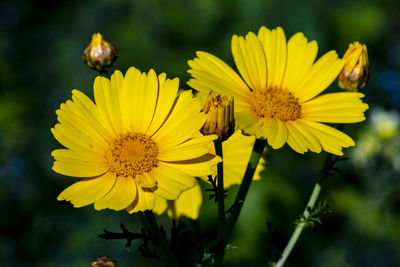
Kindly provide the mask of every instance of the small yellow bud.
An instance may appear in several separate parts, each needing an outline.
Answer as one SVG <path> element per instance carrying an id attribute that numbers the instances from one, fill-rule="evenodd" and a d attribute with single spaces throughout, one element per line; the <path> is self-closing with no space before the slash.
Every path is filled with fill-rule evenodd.
<path id="1" fill-rule="evenodd" d="M 232 96 L 229 100 L 227 96 L 216 95 L 212 90 L 208 96 L 205 106 L 204 112 L 207 116 L 207 119 L 202 129 L 201 130 L 203 134 L 207 135 L 216 134 L 221 139 L 225 139 L 229 137 L 233 133 L 235 129 L 234 108 L 234 101 Z"/>
<path id="2" fill-rule="evenodd" d="M 358 42 L 352 42 L 349 46 L 343 58 L 344 62 L 344 66 L 341 72 L 338 77 L 338 86 L 345 90 L 353 92 L 362 89 L 366 85 L 369 78 L 369 63 L 366 45 Z"/>
<path id="3" fill-rule="evenodd" d="M 98 33 L 93 34 L 91 43 L 86 48 L 83 55 L 83 59 L 89 67 L 98 71 L 104 71 L 113 65 L 116 60 L 118 55 L 115 47 L 110 43 L 103 39 L 102 34 Z"/>
<path id="4" fill-rule="evenodd" d="M 95 259 L 95 260 L 91 262 L 90 267 L 118 267 L 117 263 L 116 262 L 113 258 L 106 256 L 102 256 Z"/>

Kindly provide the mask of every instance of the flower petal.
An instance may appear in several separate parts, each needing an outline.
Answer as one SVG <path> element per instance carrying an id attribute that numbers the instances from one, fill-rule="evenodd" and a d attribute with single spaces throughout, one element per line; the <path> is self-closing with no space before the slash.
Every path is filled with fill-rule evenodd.
<path id="1" fill-rule="evenodd" d="M 288 90 L 293 93 L 297 92 L 295 89 L 297 84 L 298 84 L 302 81 L 306 74 L 310 69 L 317 55 L 318 49 L 318 45 L 316 41 L 308 42 L 307 38 L 302 34 L 304 33 L 299 32 L 292 36 L 288 42 L 287 47 L 288 52 L 287 61 L 287 66 L 285 76 L 283 82 L 282 87 Z"/>
<path id="2" fill-rule="evenodd" d="M 332 93 L 319 96 L 307 102 L 302 104 L 301 111 L 301 115 L 303 119 L 320 122 L 343 123 L 353 123 L 365 120 L 364 113 L 368 109 L 368 105 L 364 103 L 360 100 L 364 95 L 360 93 L 344 92 L 339 93 Z"/>
<path id="3" fill-rule="evenodd" d="M 110 191 L 114 184 L 116 179 L 115 175 L 111 173 L 107 172 L 102 176 L 98 177 L 81 179 L 81 180 L 73 184 L 67 188 L 58 196 L 57 200 L 61 201 L 62 200 L 71 201 L 74 207 L 78 208 L 84 206 L 91 204 L 102 198 Z"/>
<path id="4" fill-rule="evenodd" d="M 149 128 L 147 132 L 147 135 L 151 136 L 159 129 L 168 117 L 170 113 L 173 108 L 174 103 L 177 97 L 177 93 L 179 88 L 179 78 L 171 79 L 166 79 L 166 74 L 160 74 L 158 78 L 159 82 L 159 95 L 157 101 L 156 108 L 153 119 Z"/>
<path id="5" fill-rule="evenodd" d="M 290 90 L 294 93 L 295 96 L 299 98 L 300 104 L 314 97 L 326 89 L 336 78 L 342 69 L 343 67 L 343 61 L 339 59 L 335 51 L 330 51 L 324 55 L 314 63 L 310 69 L 305 75 L 301 82 L 300 82 Z"/>
<path id="6" fill-rule="evenodd" d="M 236 65 L 241 75 L 248 85 L 254 90 L 262 90 L 266 88 L 267 84 L 267 64 L 266 59 L 263 48 L 258 38 L 253 32 L 249 32 L 244 39 L 242 36 L 233 35 L 231 44 L 232 52 Z"/>
<path id="7" fill-rule="evenodd" d="M 224 180 L 224 189 L 234 184 L 241 184 L 253 147 L 255 140 L 255 136 L 246 136 L 242 134 L 240 130 L 236 130 L 234 134 L 227 140 L 222 143 L 223 151 L 223 158 Z"/>
<path id="8" fill-rule="evenodd" d="M 336 129 L 323 124 L 307 120 L 300 119 L 299 122 L 302 122 L 305 127 L 318 139 L 322 146 L 323 150 L 333 154 L 339 155 L 339 156 L 343 155 L 342 148 L 346 148 L 355 145 L 354 141 L 348 136 L 342 132 Z"/>
<path id="9" fill-rule="evenodd" d="M 136 183 L 132 177 L 117 177 L 115 184 L 111 190 L 102 198 L 96 201 L 94 207 L 97 210 L 105 209 L 107 208 L 115 210 L 121 210 L 126 208 L 132 204 L 136 198 L 137 194 Z"/>
<path id="10" fill-rule="evenodd" d="M 147 75 L 132 67 L 127 71 L 122 88 L 121 97 L 121 106 L 123 119 L 129 122 L 126 127 L 129 130 L 133 132 L 138 132 L 145 133 L 149 128 L 154 115 L 158 96 L 159 81 L 154 71 L 151 69 Z"/>
<path id="11" fill-rule="evenodd" d="M 168 216 L 173 219 L 178 219 L 182 216 L 195 220 L 199 217 L 200 210 L 202 202 L 202 194 L 201 187 L 196 180 L 195 186 L 185 191 L 181 194 L 177 200 L 173 201 L 168 201 Z"/>
<path id="12" fill-rule="evenodd" d="M 109 167 L 108 166 L 105 158 L 98 155 L 89 151 L 85 152 L 80 152 L 74 151 L 67 149 L 57 149 L 52 152 L 52 156 L 56 159 L 52 168 L 56 172 L 65 175 L 75 177 L 92 177 L 101 175 L 108 171 Z"/>
<path id="13" fill-rule="evenodd" d="M 208 94 L 212 89 L 217 93 L 229 96 L 234 96 L 235 100 L 239 96 L 245 97 L 250 91 L 239 75 L 230 67 L 224 62 L 218 58 L 208 53 L 198 51 L 200 52 L 196 52 L 197 58 L 188 61 L 188 65 L 192 68 L 188 71 L 194 79 L 189 79 L 188 85 L 200 92 L 204 92 Z"/>
<path id="14" fill-rule="evenodd" d="M 125 209 L 130 213 L 138 212 L 140 211 L 151 210 L 154 208 L 155 202 L 155 197 L 154 193 L 150 190 L 141 188 L 140 186 L 137 186 L 137 196 L 134 202 L 129 206 Z"/>
<path id="15" fill-rule="evenodd" d="M 179 145 L 169 149 L 159 151 L 158 159 L 164 161 L 179 161 L 188 160 L 200 157 L 208 153 L 210 149 L 208 145 L 214 140 L 219 137 L 215 135 L 207 135 L 196 138 L 191 139 Z"/>
<path id="16" fill-rule="evenodd" d="M 267 88 L 280 88 L 286 71 L 287 61 L 287 55 L 286 38 L 283 30 L 280 26 L 271 31 L 265 27 L 261 27 L 258 33 L 258 38 L 262 44 L 264 51 L 266 59 L 268 74 L 268 81 Z"/>
<path id="17" fill-rule="evenodd" d="M 151 175 L 157 178 L 157 182 L 158 188 L 153 193 L 165 199 L 173 200 L 177 199 L 182 192 L 183 191 L 194 186 L 195 184 L 195 179 L 191 176 L 184 172 L 176 168 L 171 167 L 171 166 L 164 163 L 160 162 L 158 167 L 152 168 Z"/>
<path id="18" fill-rule="evenodd" d="M 200 100 L 193 98 L 191 91 L 183 91 L 180 95 L 170 115 L 162 126 L 152 137 L 159 146 L 161 150 L 166 150 L 186 141 L 191 138 L 200 130 L 206 119 L 206 115 L 200 112 L 201 107 L 200 104 Z"/>

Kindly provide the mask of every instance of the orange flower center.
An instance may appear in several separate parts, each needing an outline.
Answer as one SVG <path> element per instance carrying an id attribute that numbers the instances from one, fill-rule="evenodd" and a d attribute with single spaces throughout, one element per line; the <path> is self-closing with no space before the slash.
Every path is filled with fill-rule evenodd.
<path id="1" fill-rule="evenodd" d="M 114 140 L 110 145 L 110 149 L 107 151 L 106 156 L 110 171 L 114 172 L 119 176 L 129 177 L 134 177 L 141 174 L 150 172 L 154 166 L 156 166 L 158 162 L 157 155 L 158 157 L 158 145 L 149 137 L 140 133 L 128 133 Z"/>
<path id="2" fill-rule="evenodd" d="M 249 95 L 249 101 L 251 108 L 257 115 L 257 116 L 262 118 L 267 117 L 276 118 L 282 121 L 295 120 L 300 117 L 301 113 L 301 107 L 299 103 L 297 98 L 295 97 L 289 92 L 285 90 L 278 89 L 272 88 L 274 89 L 262 90 L 263 91 L 258 90 L 252 91 Z"/>

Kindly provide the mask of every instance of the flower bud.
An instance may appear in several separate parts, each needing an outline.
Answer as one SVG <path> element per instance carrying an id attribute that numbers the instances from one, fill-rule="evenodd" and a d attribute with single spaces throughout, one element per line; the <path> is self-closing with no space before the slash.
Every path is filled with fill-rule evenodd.
<path id="1" fill-rule="evenodd" d="M 118 267 L 117 263 L 116 262 L 113 258 L 107 256 L 103 256 L 99 257 L 90 263 L 90 267 Z"/>
<path id="2" fill-rule="evenodd" d="M 87 64 L 91 68 L 101 72 L 106 70 L 113 65 L 116 60 L 118 55 L 115 47 L 110 43 L 103 39 L 102 34 L 98 33 L 93 34 L 91 43 L 86 48 L 83 55 L 83 59 Z"/>
<path id="3" fill-rule="evenodd" d="M 227 96 L 216 95 L 212 90 L 208 96 L 203 112 L 207 115 L 207 119 L 201 131 L 203 134 L 207 135 L 216 134 L 221 139 L 225 139 L 229 137 L 233 133 L 235 128 L 234 111 L 234 101 L 232 96 L 229 100 Z"/>
<path id="4" fill-rule="evenodd" d="M 344 66 L 341 72 L 338 77 L 338 86 L 345 90 L 353 92 L 362 89 L 367 83 L 369 76 L 369 64 L 367 50 L 366 45 L 358 42 L 352 42 L 349 46 L 343 58 Z"/>

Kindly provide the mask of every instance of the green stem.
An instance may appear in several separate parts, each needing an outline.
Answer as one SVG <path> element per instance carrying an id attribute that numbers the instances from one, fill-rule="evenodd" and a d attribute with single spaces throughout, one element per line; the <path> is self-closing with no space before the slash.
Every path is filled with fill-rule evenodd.
<path id="1" fill-rule="evenodd" d="M 221 161 L 217 166 L 217 190 L 216 194 L 218 205 L 218 243 L 221 243 L 223 240 L 224 234 L 224 227 L 226 218 L 225 211 L 225 205 L 224 201 L 225 201 L 224 195 L 223 170 L 223 161 Z M 215 140 L 214 143 L 216 154 L 217 155 L 221 157 L 222 160 L 223 156 L 222 145 L 222 140 Z"/>
<path id="2" fill-rule="evenodd" d="M 243 180 L 241 184 L 235 200 L 232 206 L 231 206 L 229 215 L 227 219 L 224 234 L 224 240 L 222 244 L 222 248 L 216 254 L 214 262 L 214 266 L 221 266 L 225 252 L 224 248 L 229 241 L 239 216 L 245 199 L 247 194 L 254 175 L 255 171 L 263 152 L 267 140 L 256 139 L 244 176 Z"/>
<path id="3" fill-rule="evenodd" d="M 333 166 L 334 162 L 332 159 L 332 154 L 328 154 L 325 160 L 322 168 L 319 174 L 311 196 L 303 213 L 303 218 L 308 218 L 310 214 L 309 215 L 309 210 L 313 209 L 320 193 L 321 189 L 321 184 L 328 176 L 330 171 Z M 304 222 L 297 224 L 297 225 L 294 231 L 279 260 L 275 265 L 275 267 L 282 267 L 285 263 L 288 257 L 293 249 L 299 238 L 306 225 Z"/>
<path id="4" fill-rule="evenodd" d="M 158 255 L 165 266 L 170 267 L 177 267 L 179 266 L 167 241 L 165 237 L 161 231 L 152 211 L 148 210 L 143 212 L 139 212 L 139 218 L 146 232 L 149 236 L 155 247 L 157 255 Z"/>

